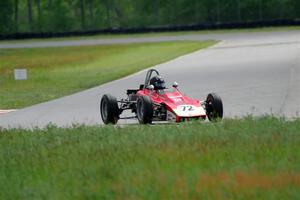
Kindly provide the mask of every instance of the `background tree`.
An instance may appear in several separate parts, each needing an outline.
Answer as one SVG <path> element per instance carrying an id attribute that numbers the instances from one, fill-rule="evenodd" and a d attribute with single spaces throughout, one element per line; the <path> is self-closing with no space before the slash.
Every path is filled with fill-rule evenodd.
<path id="1" fill-rule="evenodd" d="M 11 32 L 14 28 L 13 21 L 12 16 L 13 18 L 13 5 L 11 0 L 1 0 L 0 3 L 0 9 L 1 7 L 0 14 L 0 33 L 7 33 Z"/>
<path id="2" fill-rule="evenodd" d="M 14 0 L 14 23 L 13 21 L 14 25 L 14 31 L 17 32 L 18 32 L 18 22 L 19 24 L 18 20 L 19 14 L 18 16 L 19 12 L 19 0 Z"/>
<path id="3" fill-rule="evenodd" d="M 165 26 L 171 27 L 179 25 L 219 23 L 256 21 L 280 19 L 300 19 L 300 0 L 228 0 L 224 1 L 220 0 L 0 0 L 0 33 L 33 32 L 54 32 L 77 31 L 118 28 L 139 28 Z"/>
<path id="4" fill-rule="evenodd" d="M 33 22 L 32 7 L 32 0 L 27 0 L 27 9 L 28 21 L 29 31 L 32 32 L 33 32 Z"/>
<path id="5" fill-rule="evenodd" d="M 93 29 L 95 28 L 94 15 L 94 0 L 88 0 L 87 2 L 88 6 L 89 16 L 89 29 Z"/>
<path id="6" fill-rule="evenodd" d="M 79 0 L 80 13 L 81 23 L 81 29 L 84 30 L 86 26 L 85 23 L 86 25 L 85 18 L 85 7 L 84 0 Z"/>
<path id="7" fill-rule="evenodd" d="M 41 31 L 42 21 L 41 23 L 42 18 L 42 15 L 41 4 L 40 0 L 35 0 L 35 3 L 37 11 L 37 31 Z"/>

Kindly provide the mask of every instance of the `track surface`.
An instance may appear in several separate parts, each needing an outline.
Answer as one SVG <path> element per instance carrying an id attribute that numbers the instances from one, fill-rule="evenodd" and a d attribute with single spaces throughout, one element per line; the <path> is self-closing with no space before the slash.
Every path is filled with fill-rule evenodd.
<path id="1" fill-rule="evenodd" d="M 50 46 L 68 46 L 94 44 L 101 44 L 181 40 L 196 40 L 215 39 L 223 41 L 208 49 L 193 53 L 154 67 L 160 71 L 169 85 L 174 81 L 179 82 L 179 88 L 186 94 L 192 97 L 204 99 L 209 92 L 216 92 L 223 98 L 225 117 L 239 117 L 249 114 L 257 115 L 270 114 L 292 118 L 300 115 L 300 31 L 290 31 L 286 32 L 222 34 L 177 36 L 168 37 L 98 40 L 54 42 L 40 42 L 29 44 L 10 44 L 0 45 L 0 48 L 16 48 Z M 135 88 L 144 81 L 145 70 L 130 76 L 82 92 L 6 114 L 0 116 L 0 127 L 21 127 L 28 128 L 45 126 L 50 122 L 59 126 L 69 126 L 76 123 L 89 125 L 100 124 L 99 103 L 101 96 L 106 93 L 110 93 L 120 98 L 125 97 L 127 88 Z M 133 120 L 123 121 L 119 123 L 137 123 Z"/>

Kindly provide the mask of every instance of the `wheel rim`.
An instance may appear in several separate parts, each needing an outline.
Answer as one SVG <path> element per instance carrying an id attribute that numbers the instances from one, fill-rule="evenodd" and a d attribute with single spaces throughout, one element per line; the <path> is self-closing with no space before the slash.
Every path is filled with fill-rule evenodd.
<path id="1" fill-rule="evenodd" d="M 216 118 L 215 117 L 215 113 L 216 114 L 215 110 L 213 106 L 213 99 L 212 98 L 208 98 L 207 101 L 207 107 L 206 105 L 207 109 L 207 114 L 210 119 Z"/>
<path id="2" fill-rule="evenodd" d="M 101 111 L 103 119 L 105 119 L 106 121 L 108 114 L 108 105 L 107 101 L 104 100 L 101 105 L 101 109 L 102 113 Z"/>

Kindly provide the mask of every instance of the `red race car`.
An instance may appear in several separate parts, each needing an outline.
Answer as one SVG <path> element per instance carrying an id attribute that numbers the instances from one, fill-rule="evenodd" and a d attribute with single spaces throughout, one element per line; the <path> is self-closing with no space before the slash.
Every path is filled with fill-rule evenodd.
<path id="1" fill-rule="evenodd" d="M 105 124 L 116 124 L 120 118 L 121 119 L 137 118 L 141 124 L 146 124 L 151 123 L 154 121 L 167 121 L 180 122 L 192 119 L 204 119 L 208 118 L 210 121 L 214 121 L 223 117 L 223 106 L 221 98 L 217 94 L 213 93 L 208 94 L 206 100 L 202 101 L 190 98 L 182 94 L 178 89 L 178 84 L 174 82 L 171 90 L 167 89 L 164 81 L 157 70 L 151 68 L 147 73 L 144 84 L 141 84 L 139 89 L 127 89 L 127 98 L 125 99 L 118 100 L 114 97 L 108 94 L 103 95 L 100 104 L 100 110 L 102 119 Z M 120 117 L 124 110 L 131 110 L 134 116 L 130 117 Z"/>

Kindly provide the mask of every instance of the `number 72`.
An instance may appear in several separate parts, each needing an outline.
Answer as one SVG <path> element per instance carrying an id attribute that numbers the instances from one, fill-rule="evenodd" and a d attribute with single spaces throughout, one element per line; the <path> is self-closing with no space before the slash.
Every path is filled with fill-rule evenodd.
<path id="1" fill-rule="evenodd" d="M 194 111 L 193 106 L 189 105 L 183 105 L 182 107 L 181 105 L 182 111 L 193 111 L 193 109 Z"/>

